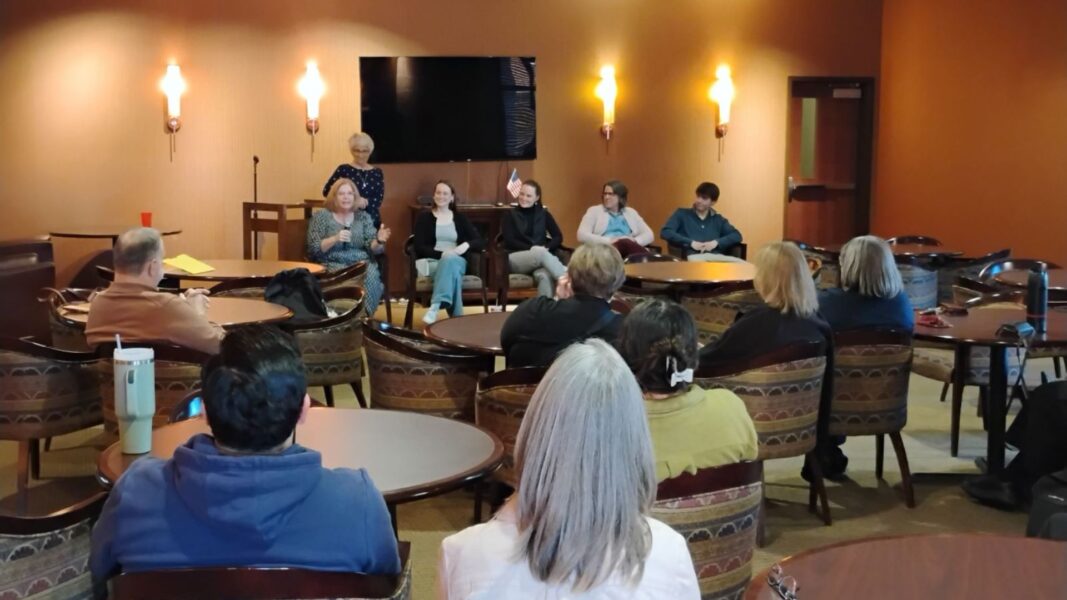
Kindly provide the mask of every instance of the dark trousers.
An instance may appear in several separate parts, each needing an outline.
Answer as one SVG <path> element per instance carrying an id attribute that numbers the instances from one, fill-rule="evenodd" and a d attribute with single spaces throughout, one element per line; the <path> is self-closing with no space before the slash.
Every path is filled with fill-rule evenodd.
<path id="1" fill-rule="evenodd" d="M 618 250 L 624 259 L 630 256 L 644 254 L 649 254 L 649 250 L 635 241 L 630 239 L 620 239 L 613 242 L 613 246 Z"/>
<path id="2" fill-rule="evenodd" d="M 1067 380 L 1044 384 L 1033 391 L 1007 432 L 1006 440 L 1021 451 L 1007 468 L 1004 474 L 1025 494 L 1041 476 L 1067 468 Z"/>

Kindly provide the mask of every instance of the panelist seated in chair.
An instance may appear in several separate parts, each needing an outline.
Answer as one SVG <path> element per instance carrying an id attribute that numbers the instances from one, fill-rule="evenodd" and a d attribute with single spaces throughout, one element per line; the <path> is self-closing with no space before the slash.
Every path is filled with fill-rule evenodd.
<path id="1" fill-rule="evenodd" d="M 692 384 L 694 372 L 698 364 L 697 330 L 693 317 L 680 305 L 670 300 L 650 299 L 639 304 L 625 317 L 615 346 L 633 371 L 643 391 L 656 463 L 657 482 L 687 473 L 695 474 L 701 469 L 756 459 L 758 454 L 757 433 L 744 403 L 735 393 L 724 389 L 706 390 Z"/>
<path id="2" fill-rule="evenodd" d="M 628 206 L 628 188 L 623 182 L 616 180 L 606 182 L 602 189 L 602 203 L 589 208 L 580 222 L 577 237 L 578 243 L 587 243 L 596 242 L 614 245 L 624 258 L 631 256 L 650 253 L 646 247 L 653 242 L 654 233 L 637 211 Z"/>
<path id="3" fill-rule="evenodd" d="M 438 598 L 443 600 L 490 599 L 624 598 L 639 600 L 699 600 L 700 590 L 686 540 L 666 524 L 649 516 L 657 493 L 653 452 L 639 387 L 618 353 L 600 339 L 570 346 L 548 370 L 532 397 L 516 439 L 514 455 L 519 481 L 516 493 L 488 523 L 476 525 L 443 539 L 438 565 Z"/>
<path id="4" fill-rule="evenodd" d="M 562 233 L 553 217 L 541 202 L 541 185 L 532 179 L 522 184 L 518 198 L 518 207 L 511 210 L 501 223 L 504 246 L 508 253 L 509 272 L 533 276 L 540 296 L 552 297 L 558 279 L 566 273 L 566 268 L 554 254 L 562 245 Z"/>
<path id="5" fill-rule="evenodd" d="M 910 300 L 904 291 L 902 279 L 889 245 L 879 237 L 868 235 L 854 238 L 842 247 L 840 254 L 840 288 L 825 289 L 819 293 L 819 311 L 834 331 L 873 327 L 891 327 L 911 331 L 914 325 L 914 314 Z"/>
<path id="6" fill-rule="evenodd" d="M 563 349 L 574 342 L 595 337 L 614 342 L 623 317 L 611 310 L 610 301 L 625 279 L 623 258 L 613 246 L 600 243 L 588 243 L 578 247 L 573 254 L 566 275 L 560 278 L 556 298 L 540 296 L 524 301 L 509 315 L 501 331 L 501 341 L 509 368 L 531 366 L 548 366 Z"/>
<path id="7" fill-rule="evenodd" d="M 468 262 L 465 256 L 470 250 L 479 251 L 484 247 L 484 242 L 468 219 L 456 210 L 456 191 L 450 182 L 442 180 L 435 184 L 432 210 L 419 213 L 414 226 L 414 249 L 417 257 L 416 268 L 419 275 L 432 277 L 434 282 L 430 305 L 423 318 L 426 325 L 436 322 L 439 310 L 445 308 L 452 317 L 463 315 L 463 278 L 468 268 Z"/>
<path id="8" fill-rule="evenodd" d="M 153 228 L 134 228 L 120 235 L 114 247 L 114 280 L 107 289 L 95 295 L 91 302 L 85 333 L 88 344 L 94 347 L 103 343 L 113 343 L 117 333 L 125 341 L 164 342 L 213 354 L 218 352 L 220 342 L 225 334 L 222 328 L 208 321 L 206 314 L 209 301 L 207 290 L 191 289 L 180 295 L 158 291 L 157 287 L 163 276 L 164 247 L 160 233 Z"/>
<path id="9" fill-rule="evenodd" d="M 384 288 L 377 262 L 371 258 L 384 252 L 386 243 L 391 233 L 389 228 L 384 225 L 376 230 L 371 216 L 367 210 L 368 200 L 360 195 L 354 182 L 346 178 L 337 178 L 328 193 L 324 209 L 316 212 L 309 222 L 307 232 L 307 254 L 310 260 L 323 265 L 330 271 L 341 270 L 363 260 L 367 263 L 363 284 L 365 294 L 364 309 L 369 316 L 374 314 L 384 293 Z"/>
<path id="10" fill-rule="evenodd" d="M 660 236 L 670 244 L 681 249 L 688 261 L 736 261 L 740 259 L 724 254 L 742 241 L 742 235 L 730 222 L 714 209 L 718 202 L 720 191 L 716 184 L 709 182 L 702 182 L 697 186 L 692 208 L 678 208 L 661 229 Z"/>
<path id="11" fill-rule="evenodd" d="M 224 339 L 220 352 L 205 365 L 202 377 L 203 402 L 211 435 L 195 434 L 167 460 L 146 456 L 133 463 L 115 485 L 92 532 L 90 565 L 94 579 L 100 583 L 119 571 L 130 572 L 186 567 L 235 566 L 291 567 L 330 571 L 394 574 L 400 569 L 396 540 L 384 500 L 364 469 L 324 469 L 320 453 L 293 443 L 294 429 L 309 409 L 304 368 L 295 338 L 271 326 L 255 325 L 234 330 Z"/>

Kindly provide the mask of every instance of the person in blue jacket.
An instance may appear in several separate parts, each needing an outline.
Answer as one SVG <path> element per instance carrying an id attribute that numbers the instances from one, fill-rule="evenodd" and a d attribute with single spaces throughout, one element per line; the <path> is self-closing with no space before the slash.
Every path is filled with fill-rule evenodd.
<path id="1" fill-rule="evenodd" d="M 133 463 L 115 485 L 91 534 L 90 569 L 98 586 L 117 573 L 185 567 L 236 566 L 288 567 L 330 571 L 394 574 L 400 570 L 396 539 L 384 499 L 363 469 L 324 469 L 320 453 L 293 443 L 294 428 L 309 410 L 304 367 L 293 336 L 263 324 L 232 330 L 222 341 L 220 353 L 209 360 L 202 373 L 203 399 L 211 435 L 195 434 L 167 460 L 146 456 Z"/>
<path id="2" fill-rule="evenodd" d="M 688 261 L 727 261 L 740 260 L 726 254 L 731 248 L 742 241 L 742 235 L 727 219 L 713 209 L 720 195 L 719 186 L 709 182 L 702 182 L 697 186 L 692 208 L 679 208 L 671 216 L 661 230 L 660 236 L 670 244 L 680 248 Z"/>

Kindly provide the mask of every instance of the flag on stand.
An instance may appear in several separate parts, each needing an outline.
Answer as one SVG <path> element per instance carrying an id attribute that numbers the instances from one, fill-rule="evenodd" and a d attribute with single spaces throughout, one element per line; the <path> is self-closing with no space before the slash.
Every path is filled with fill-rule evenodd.
<path id="1" fill-rule="evenodd" d="M 517 169 L 513 169 L 506 187 L 513 197 L 513 198 L 517 198 L 521 189 L 522 183 L 517 174 Z"/>

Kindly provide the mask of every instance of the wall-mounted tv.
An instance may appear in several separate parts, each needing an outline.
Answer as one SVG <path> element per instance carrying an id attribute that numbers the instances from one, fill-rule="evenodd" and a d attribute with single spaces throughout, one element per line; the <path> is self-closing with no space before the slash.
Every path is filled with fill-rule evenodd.
<path id="1" fill-rule="evenodd" d="M 536 158 L 535 58 L 530 57 L 361 57 L 360 68 L 362 129 L 374 138 L 375 148 L 372 160 L 377 163 L 525 160 Z"/>

